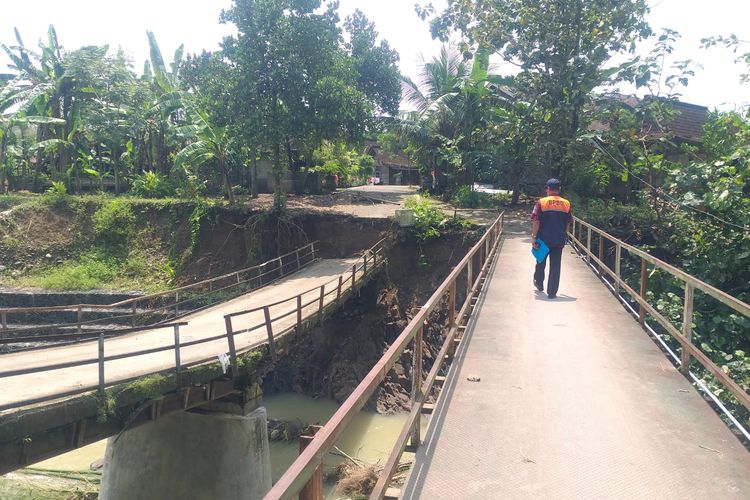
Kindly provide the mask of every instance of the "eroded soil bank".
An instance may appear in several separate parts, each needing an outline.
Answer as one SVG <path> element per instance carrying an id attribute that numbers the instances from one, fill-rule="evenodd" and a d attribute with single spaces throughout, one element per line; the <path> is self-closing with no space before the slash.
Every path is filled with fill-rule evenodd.
<path id="1" fill-rule="evenodd" d="M 265 378 L 262 389 L 266 395 L 292 391 L 314 397 L 330 398 L 340 403 L 345 400 L 403 330 L 422 304 L 428 299 L 454 266 L 461 260 L 474 241 L 470 234 L 447 236 L 426 245 L 421 249 L 416 243 L 408 241 L 396 241 L 388 252 L 388 267 L 380 277 L 361 290 L 360 295 L 349 300 L 345 307 L 298 342 Z M 378 391 L 368 403 L 368 408 L 387 414 L 409 409 L 413 351 L 407 349 Z M 443 306 L 425 330 L 426 345 L 423 352 L 424 368 L 429 370 L 446 334 L 447 309 Z M 457 299 L 463 300 L 462 292 Z"/>
<path id="2" fill-rule="evenodd" d="M 81 201 L 64 205 L 39 203 L 6 211 L 0 226 L 0 262 L 6 269 L 0 272 L 0 283 L 8 284 L 25 275 L 50 273 L 80 260 L 81 256 L 103 251 L 110 258 L 132 262 L 134 254 L 144 256 L 145 264 L 121 270 L 132 275 L 130 291 L 141 282 L 139 273 L 160 275 L 161 287 L 176 286 L 245 268 L 290 251 L 312 241 L 317 241 L 318 255 L 323 258 L 351 257 L 386 237 L 389 263 L 386 270 L 341 310 L 299 342 L 265 379 L 264 390 L 267 394 L 292 391 L 315 397 L 325 396 L 340 402 L 346 398 L 404 328 L 421 304 L 425 302 L 474 241 L 475 233 L 445 235 L 419 247 L 407 230 L 401 230 L 389 219 L 364 219 L 340 214 L 298 211 L 281 218 L 262 212 L 234 208 L 228 209 L 188 203 L 138 202 L 112 207 L 113 200 Z M 408 408 L 413 354 L 407 350 L 369 406 L 383 414 Z M 437 319 L 425 332 L 428 346 L 422 355 L 428 369 L 445 333 Z M 39 304 L 51 305 L 56 295 L 37 290 Z M 117 233 L 118 218 L 125 217 L 127 229 Z M 172 274 L 155 272 L 156 268 L 169 270 Z M 119 246 L 113 243 L 115 236 L 120 237 Z"/>

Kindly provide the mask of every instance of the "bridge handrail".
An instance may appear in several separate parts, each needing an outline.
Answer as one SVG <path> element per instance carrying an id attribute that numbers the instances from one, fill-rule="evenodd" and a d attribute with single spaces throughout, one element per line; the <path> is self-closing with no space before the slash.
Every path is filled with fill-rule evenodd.
<path id="1" fill-rule="evenodd" d="M 616 294 L 622 287 L 639 305 L 639 322 L 644 326 L 647 312 L 682 346 L 680 369 L 684 374 L 688 372 L 693 357 L 738 399 L 746 409 L 750 410 L 750 395 L 692 342 L 692 322 L 694 302 L 694 290 L 699 290 L 716 299 L 746 317 L 750 317 L 750 305 L 651 255 L 644 251 L 626 243 L 575 216 L 573 226 L 569 235 L 574 243 L 586 254 L 589 264 L 593 261 L 600 273 L 605 273 L 612 278 Z M 685 291 L 683 305 L 683 322 L 680 331 L 654 307 L 648 303 L 647 297 L 649 274 L 648 270 L 649 264 L 661 269 L 685 283 Z M 622 249 L 641 258 L 640 290 L 636 291 L 628 285 L 621 275 Z M 613 244 L 615 248 L 614 270 L 607 265 L 604 258 L 605 240 Z M 591 238 L 595 234 L 599 236 L 598 255 L 594 255 Z M 584 242 L 584 227 L 586 235 Z"/>
<path id="2" fill-rule="evenodd" d="M 98 387 L 100 397 L 104 397 L 105 388 L 114 384 L 119 384 L 131 379 L 105 381 L 104 372 L 104 362 L 168 351 L 175 351 L 175 367 L 158 372 L 174 371 L 178 380 L 183 369 L 215 360 L 217 356 L 211 356 L 200 360 L 181 363 L 180 350 L 184 348 L 224 339 L 227 340 L 233 373 L 237 373 L 237 355 L 268 343 L 271 354 L 275 358 L 275 340 L 295 327 L 273 333 L 273 322 L 297 312 L 298 318 L 298 325 L 301 321 L 302 309 L 298 308 L 272 319 L 267 312 L 263 322 L 245 330 L 234 332 L 230 331 L 209 337 L 181 343 L 179 327 L 189 324 L 185 322 L 162 323 L 154 325 L 118 330 L 109 330 L 97 332 L 99 337 L 99 354 L 97 358 L 93 358 L 61 363 L 33 366 L 15 370 L 0 371 L 0 378 L 51 371 L 98 363 L 99 367 L 99 386 L 82 387 L 59 394 L 54 394 L 23 401 L 0 405 L 0 411 L 16 408 L 65 397 L 86 393 Z M 154 348 L 106 356 L 104 353 L 105 339 L 116 333 L 155 330 L 174 327 L 174 343 Z M 362 277 L 368 274 L 368 255 L 372 255 L 373 259 L 377 259 L 377 255 L 381 255 L 380 261 L 373 260 L 369 266 L 370 272 L 374 272 L 385 259 L 382 254 L 385 237 L 363 253 L 361 266 L 354 264 L 346 280 L 340 275 L 337 282 L 343 283 L 356 277 L 357 271 L 362 271 Z M 269 339 L 254 342 L 240 349 L 235 349 L 234 338 L 238 334 L 259 329 L 264 327 L 268 330 Z M 301 294 L 284 301 L 278 301 L 276 305 L 292 300 L 298 300 Z M 254 310 L 268 310 L 270 306 L 266 305 Z M 319 314 L 323 314 L 324 310 L 322 302 Z M 304 305 L 303 308 L 320 300 L 316 300 Z M 340 297 L 342 292 L 340 287 L 337 295 Z M 337 280 L 328 281 L 324 286 Z M 354 285 L 350 288 L 354 291 Z"/>
<path id="3" fill-rule="evenodd" d="M 0 378 L 16 376 L 57 370 L 87 365 L 96 363 L 100 361 L 99 357 L 86 359 L 31 367 L 13 370 L 0 371 Z M 105 362 L 148 354 L 174 349 L 174 346 L 169 345 L 151 349 L 119 354 L 118 355 L 104 356 L 101 359 Z M 130 332 L 162 329 L 183 326 L 187 325 L 187 322 L 180 322 L 129 329 Z M 180 346 L 184 347 L 185 343 Z"/>
<path id="4" fill-rule="evenodd" d="M 272 357 L 276 359 L 276 353 L 275 340 L 290 331 L 302 327 L 304 309 L 309 306 L 318 303 L 318 316 L 321 321 L 325 311 L 325 298 L 335 293 L 337 305 L 346 290 L 344 285 L 351 280 L 350 290 L 354 291 L 358 272 L 360 272 L 363 279 L 368 273 L 368 255 L 371 259 L 369 266 L 370 272 L 374 272 L 386 259 L 382 254 L 386 238 L 383 238 L 370 248 L 364 251 L 359 260 L 362 264 L 354 263 L 350 271 L 346 271 L 346 279 L 343 273 L 333 279 L 283 300 L 241 311 L 231 313 L 224 315 L 231 363 L 235 366 L 237 356 L 241 351 L 235 349 L 234 339 L 237 335 L 254 331 L 265 327 L 267 332 L 267 344 Z M 264 321 L 243 329 L 238 330 L 234 329 L 233 319 L 260 311 L 264 311 Z M 295 324 L 280 332 L 274 332 L 274 323 L 294 314 L 298 317 Z M 270 308 L 296 300 L 295 308 L 275 317 L 271 316 Z M 303 302 L 303 296 L 320 290 L 315 298 L 308 302 Z M 325 288 L 334 283 L 338 283 L 336 287 L 331 287 L 327 292 Z"/>
<path id="5" fill-rule="evenodd" d="M 225 315 L 225 317 L 229 317 L 232 318 L 248 314 L 262 310 L 266 307 L 272 307 L 287 302 L 296 298 L 296 296 L 291 298 L 281 300 L 277 302 L 258 307 L 245 310 L 239 311 Z M 368 255 L 376 256 L 382 253 L 382 246 L 387 239 L 383 238 L 372 247 L 364 252 L 362 258 L 366 260 Z M 337 281 L 338 277 L 320 285 L 316 286 L 297 294 L 298 295 L 304 295 L 328 285 Z M 349 275 L 346 280 L 350 279 Z"/>
<path id="6" fill-rule="evenodd" d="M 421 363 L 421 346 L 423 329 L 430 315 L 447 297 L 449 313 L 449 332 L 441 350 L 441 356 L 449 355 L 453 347 L 459 324 L 470 308 L 472 295 L 479 285 L 493 254 L 498 246 L 504 225 L 504 213 L 501 213 L 483 235 L 425 303 L 382 357 L 368 373 L 349 397 L 321 429 L 265 497 L 265 500 L 287 499 L 293 497 L 302 489 L 337 441 L 347 426 L 366 403 L 394 365 L 412 342 L 417 343 L 413 351 L 415 357 L 412 396 L 412 412 L 376 487 L 380 496 L 372 495 L 377 498 L 382 498 L 390 478 L 409 437 L 418 445 L 420 421 L 418 417 L 425 402 L 425 396 L 436 379 L 444 358 L 438 357 L 427 379 L 422 384 Z M 467 297 L 457 317 L 455 309 L 456 292 L 459 276 L 466 272 Z M 478 255 L 481 272 L 476 272 L 476 280 L 473 271 L 473 262 Z"/>
<path id="7" fill-rule="evenodd" d="M 209 293 L 216 293 L 258 279 L 260 286 L 271 282 L 263 283 L 263 278 L 269 275 L 277 274 L 284 275 L 284 267 L 297 263 L 297 270 L 315 261 L 315 246 L 318 242 L 314 241 L 292 251 L 260 264 L 212 278 L 164 291 L 107 304 L 77 304 L 61 306 L 22 307 L 14 308 L 0 308 L 0 333 L 9 331 L 7 324 L 8 314 L 19 314 L 74 311 L 78 313 L 78 321 L 71 323 L 61 323 L 13 329 L 14 338 L 0 339 L 0 344 L 14 343 L 39 340 L 39 337 L 15 337 L 15 333 L 38 332 L 76 326 L 79 334 L 90 336 L 95 333 L 82 333 L 82 326 L 99 324 L 106 321 L 129 319 L 133 321 L 139 317 L 164 311 L 174 310 L 173 320 L 179 317 L 179 306 L 195 299 L 179 300 L 179 293 L 184 291 L 210 285 Z M 121 309 L 129 304 L 134 311 L 131 313 L 84 321 L 83 316 L 86 310 L 110 310 Z M 173 295 L 175 300 L 160 307 L 153 307 L 145 311 L 137 312 L 137 303 Z M 213 290 L 212 284 L 232 277 L 236 277 L 236 283 Z M 247 279 L 240 279 L 240 275 L 249 273 L 255 270 L 257 274 Z M 283 260 L 293 254 L 296 258 L 284 265 Z M 268 270 L 263 269 L 275 262 L 276 266 Z M 54 335 L 42 337 L 49 340 L 55 340 Z M 62 334 L 60 340 L 74 334 Z"/>

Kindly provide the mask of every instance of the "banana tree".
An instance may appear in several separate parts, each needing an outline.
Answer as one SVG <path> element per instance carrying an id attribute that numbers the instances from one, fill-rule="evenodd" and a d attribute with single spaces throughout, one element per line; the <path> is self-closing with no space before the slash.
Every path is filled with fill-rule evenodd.
<path id="1" fill-rule="evenodd" d="M 175 168 L 198 167 L 210 161 L 215 161 L 221 173 L 224 186 L 231 204 L 236 203 L 229 178 L 229 165 L 232 160 L 231 146 L 232 140 L 228 133 L 227 128 L 215 126 L 210 123 L 206 112 L 188 105 L 187 109 L 193 120 L 194 124 L 183 128 L 183 132 L 188 131 L 198 138 L 178 152 L 175 158 Z"/>
<path id="2" fill-rule="evenodd" d="M 26 143 L 19 137 L 23 129 L 32 126 L 62 126 L 65 122 L 60 119 L 42 116 L 20 116 L 16 114 L 0 115 L 0 187 L 4 193 L 12 188 L 13 170 L 8 161 L 12 159 L 26 164 L 30 163 L 33 150 L 44 150 L 58 147 L 61 141 L 57 139 L 51 139 L 44 141 L 33 141 Z M 37 156 L 37 164 L 41 161 Z"/>
<path id="3" fill-rule="evenodd" d="M 152 31 L 147 32 L 150 51 L 150 62 L 144 72 L 144 78 L 150 78 L 154 100 L 149 115 L 146 134 L 151 166 L 167 176 L 169 171 L 170 132 L 174 132 L 174 125 L 180 120 L 179 111 L 182 107 L 182 95 L 179 74 L 184 52 L 184 46 L 180 45 L 174 55 L 169 71 L 165 65 L 161 50 Z"/>

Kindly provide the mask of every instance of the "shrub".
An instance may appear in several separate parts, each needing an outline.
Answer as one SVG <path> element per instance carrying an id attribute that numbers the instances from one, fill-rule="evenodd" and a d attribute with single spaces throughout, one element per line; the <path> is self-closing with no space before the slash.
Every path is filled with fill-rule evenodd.
<path id="1" fill-rule="evenodd" d="M 134 195 L 146 198 L 162 198 L 174 195 L 174 188 L 169 180 L 164 176 L 156 172 L 150 171 L 146 171 L 134 178 L 132 189 Z"/>
<path id="2" fill-rule="evenodd" d="M 135 217 L 130 206 L 125 200 L 117 199 L 103 205 L 93 216 L 93 226 L 95 234 L 99 237 L 106 246 L 112 248 L 119 248 L 127 244 L 128 239 Z"/>
<path id="3" fill-rule="evenodd" d="M 198 244 L 203 224 L 214 212 L 215 204 L 207 201 L 199 201 L 195 206 L 189 218 L 189 221 L 191 233 L 191 251 L 195 250 Z"/>
<path id="4" fill-rule="evenodd" d="M 52 204 L 56 204 L 64 202 L 69 198 L 68 192 L 64 182 L 54 181 L 51 186 L 45 191 L 43 195 L 43 199 L 47 202 Z"/>
<path id="5" fill-rule="evenodd" d="M 469 186 L 460 186 L 453 196 L 451 201 L 453 205 L 459 208 L 477 208 L 484 205 L 486 203 L 482 195 L 485 194 L 474 190 Z"/>
<path id="6" fill-rule="evenodd" d="M 234 195 L 247 195 L 249 194 L 249 190 L 244 186 L 239 185 L 235 185 L 233 186 L 232 187 L 232 191 Z"/>
<path id="7" fill-rule="evenodd" d="M 449 221 L 443 211 L 432 203 L 429 198 L 418 195 L 406 200 L 404 205 L 406 209 L 413 210 L 415 217 L 415 222 L 411 229 L 417 240 L 421 243 L 440 236 L 441 230 Z"/>
<path id="8" fill-rule="evenodd" d="M 200 180 L 196 175 L 185 169 L 183 174 L 177 177 L 177 185 L 174 193 L 179 197 L 183 198 L 194 199 L 201 197 L 205 194 L 207 186 L 207 180 Z"/>

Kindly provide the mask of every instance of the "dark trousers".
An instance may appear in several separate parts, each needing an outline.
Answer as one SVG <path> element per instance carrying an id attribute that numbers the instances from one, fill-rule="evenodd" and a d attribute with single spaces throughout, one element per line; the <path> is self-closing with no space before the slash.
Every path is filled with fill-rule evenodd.
<path id="1" fill-rule="evenodd" d="M 546 289 L 548 295 L 556 295 L 558 290 L 559 284 L 561 264 L 561 257 L 563 248 L 550 248 L 548 256 L 541 262 L 536 265 L 534 276 L 534 281 L 538 283 L 544 283 L 546 263 L 548 258 L 550 262 L 550 270 Z"/>

